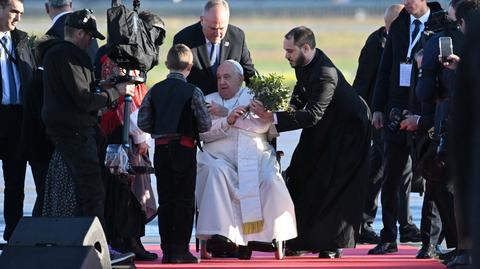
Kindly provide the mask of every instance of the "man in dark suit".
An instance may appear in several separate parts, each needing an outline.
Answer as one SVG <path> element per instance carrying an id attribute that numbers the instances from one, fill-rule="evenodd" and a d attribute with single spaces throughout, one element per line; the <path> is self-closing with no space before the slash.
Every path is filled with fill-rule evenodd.
<path id="1" fill-rule="evenodd" d="M 220 63 L 226 60 L 231 59 L 240 63 L 244 69 L 245 79 L 248 86 L 250 76 L 254 76 L 256 71 L 251 60 L 250 53 L 247 47 L 244 33 L 240 28 L 229 24 L 229 4 L 224 0 L 209 0 L 205 6 L 200 21 L 183 29 L 175 35 L 173 43 L 175 44 L 182 43 L 186 45 L 192 50 L 193 56 L 193 67 L 187 80 L 201 89 L 205 95 L 217 91 L 216 70 Z"/>
<path id="2" fill-rule="evenodd" d="M 65 22 L 67 15 L 73 11 L 72 7 L 73 5 L 73 0 L 49 0 L 45 2 L 45 8 L 46 12 L 49 16 L 52 21 L 52 27 L 48 30 L 46 34 L 52 36 L 62 39 L 64 38 L 64 28 Z M 98 50 L 98 44 L 96 40 L 93 40 L 89 46 L 88 53 L 93 63 L 94 62 L 95 56 Z"/>
<path id="3" fill-rule="evenodd" d="M 354 81 L 353 86 L 360 96 L 371 106 L 372 98 L 379 66 L 386 40 L 387 34 L 392 23 L 398 16 L 404 6 L 400 4 L 394 4 L 387 8 L 384 18 L 385 25 L 374 31 L 368 38 L 359 56 L 357 73 Z M 379 243 L 380 238 L 375 232 L 372 227 L 377 211 L 377 202 L 383 181 L 383 151 L 384 143 L 381 130 L 373 130 L 372 140 L 372 144 L 370 148 L 369 157 L 370 162 L 369 169 L 367 193 L 363 215 L 363 220 L 358 241 L 358 243 L 366 243 L 375 244 Z M 404 180 L 403 188 L 400 194 L 399 215 L 398 221 L 402 230 L 407 230 L 403 227 L 412 226 L 412 218 L 406 188 L 409 188 L 410 177 L 410 173 L 404 173 Z M 415 239 L 419 240 L 418 235 Z"/>
<path id="4" fill-rule="evenodd" d="M 319 252 L 319 258 L 337 258 L 341 256 L 340 248 L 354 247 L 356 235 L 359 229 L 363 207 L 368 162 L 367 158 L 370 141 L 370 123 L 368 117 L 368 109 L 329 58 L 316 46 L 313 32 L 305 26 L 299 26 L 286 33 L 283 45 L 285 52 L 285 56 L 295 70 L 297 80 L 290 103 L 293 111 L 275 112 L 266 111 L 263 105 L 257 101 L 251 102 L 250 106 L 253 112 L 262 118 L 273 122 L 279 132 L 302 129 L 300 140 L 293 153 L 290 165 L 286 171 L 287 185 L 295 207 L 298 237 L 287 242 L 287 248 L 293 251 L 305 250 Z"/>
<path id="5" fill-rule="evenodd" d="M 29 39 L 26 33 L 15 28 L 18 22 L 19 22 L 24 11 L 23 0 L 0 0 L 0 57 L 1 83 L 0 96 L 2 96 L 0 108 L 0 155 L 3 167 L 3 175 L 5 187 L 4 192 L 4 216 L 6 225 L 3 237 L 7 242 L 23 214 L 24 187 L 26 167 L 26 161 L 19 159 L 17 153 L 22 123 L 22 118 L 23 94 L 28 87 L 32 76 L 32 71 L 34 67 L 34 62 L 28 45 Z"/>
<path id="6" fill-rule="evenodd" d="M 388 35 L 380 66 L 372 103 L 373 118 L 372 123 L 377 130 L 383 127 L 383 112 L 389 113 L 394 107 L 401 111 L 408 109 L 415 114 L 419 109 L 417 102 L 411 97 L 414 93 L 414 84 L 411 80 L 416 77 L 415 70 L 412 60 L 415 54 L 422 46 L 420 38 L 425 27 L 425 23 L 429 20 L 431 14 L 442 9 L 437 2 L 427 4 L 426 0 L 404 0 L 405 7 L 400 13 L 398 18 L 393 22 Z M 409 161 L 410 149 L 405 132 L 398 132 L 391 128 L 384 128 L 385 139 L 384 182 L 382 188 L 382 218 L 384 227 L 381 232 L 381 242 L 374 248 L 370 250 L 368 254 L 383 254 L 398 251 L 396 242 L 397 236 L 397 226 L 399 193 L 402 182 L 402 174 L 406 171 L 411 171 L 411 165 Z M 386 125 L 391 122 L 387 118 Z M 407 196 L 410 190 L 407 188 Z"/>

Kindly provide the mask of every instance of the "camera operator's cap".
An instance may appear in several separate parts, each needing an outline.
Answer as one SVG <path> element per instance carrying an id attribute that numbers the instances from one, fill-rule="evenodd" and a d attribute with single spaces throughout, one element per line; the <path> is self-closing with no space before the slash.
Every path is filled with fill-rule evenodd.
<path id="1" fill-rule="evenodd" d="M 92 35 L 92 36 L 101 40 L 106 38 L 98 31 L 95 17 L 93 15 L 93 11 L 90 9 L 85 9 L 76 11 L 70 13 L 66 19 L 65 25 L 68 26 L 79 29 L 83 29 L 89 31 Z"/>

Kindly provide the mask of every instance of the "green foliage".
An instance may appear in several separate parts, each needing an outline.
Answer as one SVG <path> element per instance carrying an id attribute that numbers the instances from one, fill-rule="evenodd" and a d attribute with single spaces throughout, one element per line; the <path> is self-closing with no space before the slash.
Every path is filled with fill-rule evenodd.
<path id="1" fill-rule="evenodd" d="M 266 109 L 272 111 L 284 111 L 288 110 L 289 101 L 291 97 L 292 91 L 285 86 L 284 82 L 285 80 L 283 76 L 274 73 L 270 73 L 266 76 L 256 76 L 250 79 L 249 92 L 254 95 L 256 100 L 262 102 Z"/>

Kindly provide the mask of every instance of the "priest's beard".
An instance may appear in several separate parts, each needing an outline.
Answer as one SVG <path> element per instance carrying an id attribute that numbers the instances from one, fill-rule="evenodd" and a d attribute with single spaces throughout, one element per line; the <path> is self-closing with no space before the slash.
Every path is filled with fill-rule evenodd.
<path id="1" fill-rule="evenodd" d="M 295 68 L 297 67 L 301 67 L 305 65 L 306 63 L 306 58 L 304 54 L 300 52 L 299 56 L 298 57 L 295 61 L 290 61 L 290 63 L 291 67 Z"/>

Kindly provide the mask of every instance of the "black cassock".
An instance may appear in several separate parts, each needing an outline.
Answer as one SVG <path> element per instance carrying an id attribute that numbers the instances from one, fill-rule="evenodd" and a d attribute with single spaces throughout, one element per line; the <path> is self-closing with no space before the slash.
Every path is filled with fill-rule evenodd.
<path id="1" fill-rule="evenodd" d="M 290 165 L 287 170 L 287 185 L 294 203 L 297 221 L 298 237 L 287 242 L 288 248 L 292 250 L 325 250 L 355 246 L 355 236 L 360 226 L 364 200 L 368 155 L 370 127 L 367 108 L 358 96 L 355 90 L 350 86 L 341 73 L 321 50 L 316 49 L 316 56 L 307 66 L 295 68 L 297 81 L 291 102 L 296 108 L 296 112 L 277 112 L 278 123 L 276 127 L 279 132 L 303 128 L 299 142 L 293 154 Z"/>

